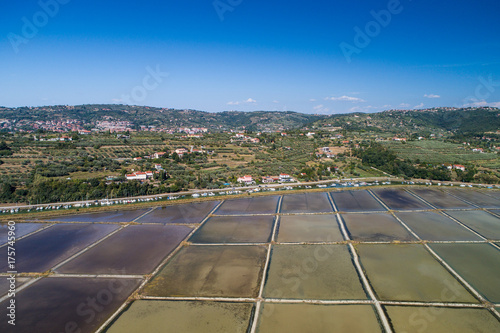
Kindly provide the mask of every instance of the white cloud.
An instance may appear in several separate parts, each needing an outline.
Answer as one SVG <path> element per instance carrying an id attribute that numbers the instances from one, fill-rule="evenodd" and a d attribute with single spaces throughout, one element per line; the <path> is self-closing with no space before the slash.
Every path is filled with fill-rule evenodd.
<path id="1" fill-rule="evenodd" d="M 398 106 L 401 107 L 405 108 L 410 107 L 410 104 L 406 103 L 402 103 Z"/>
<path id="2" fill-rule="evenodd" d="M 322 105 L 318 105 L 314 107 L 313 108 L 316 113 L 329 113 L 330 111 L 330 109 L 329 108 L 325 108 L 324 105 L 320 104 Z"/>
<path id="3" fill-rule="evenodd" d="M 123 101 L 122 99 L 114 98 L 112 100 L 113 103 L 119 103 Z"/>
<path id="4" fill-rule="evenodd" d="M 257 101 L 251 98 L 246 99 L 248 100 L 242 101 L 231 101 L 227 103 L 227 105 L 231 105 L 235 106 L 243 104 L 257 103 Z"/>
<path id="5" fill-rule="evenodd" d="M 280 101 L 274 100 L 273 103 L 278 104 L 279 102 Z"/>
<path id="6" fill-rule="evenodd" d="M 421 103 L 415 106 L 414 107 L 415 109 L 419 109 L 424 107 L 424 103 Z"/>
<path id="7" fill-rule="evenodd" d="M 366 106 L 359 106 L 353 107 L 348 111 L 353 112 L 361 112 L 363 113 L 370 112 L 370 110 L 377 109 L 377 107 L 370 105 Z"/>
<path id="8" fill-rule="evenodd" d="M 364 102 L 366 101 L 360 98 L 348 96 L 344 95 L 345 96 L 335 97 L 328 97 L 324 100 L 338 101 L 355 102 Z"/>
<path id="9" fill-rule="evenodd" d="M 424 96 L 425 98 L 434 99 L 441 98 L 441 96 L 440 95 L 432 94 L 425 94 Z"/>
<path id="10" fill-rule="evenodd" d="M 463 107 L 485 107 L 487 106 L 500 108 L 500 102 L 487 102 L 484 100 L 471 99 L 469 103 L 464 104 Z"/>
<path id="11" fill-rule="evenodd" d="M 308 101 L 312 102 L 316 102 L 318 100 L 314 99 L 311 99 Z"/>

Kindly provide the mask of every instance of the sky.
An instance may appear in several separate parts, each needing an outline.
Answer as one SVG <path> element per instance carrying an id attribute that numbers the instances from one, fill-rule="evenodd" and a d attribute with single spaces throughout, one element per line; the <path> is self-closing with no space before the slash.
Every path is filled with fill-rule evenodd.
<path id="1" fill-rule="evenodd" d="M 417 109 L 435 107 L 500 106 L 500 2 L 496 0 L 476 0 L 435 1 L 427 0 L 344 1 L 180 0 L 113 1 L 79 0 L 4 1 L 0 17 L 0 105 L 9 107 L 54 105 L 103 104 L 124 104 L 199 110 L 214 112 L 233 110 L 248 111 L 261 110 L 329 114 L 356 112 L 375 112 L 391 109 Z"/>

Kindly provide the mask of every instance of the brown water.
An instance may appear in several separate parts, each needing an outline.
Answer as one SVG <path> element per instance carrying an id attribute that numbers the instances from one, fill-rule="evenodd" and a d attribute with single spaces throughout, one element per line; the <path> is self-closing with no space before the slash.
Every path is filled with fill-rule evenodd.
<path id="1" fill-rule="evenodd" d="M 141 280 L 133 279 L 81 278 L 44 278 L 16 294 L 16 320 L 15 331 L 7 322 L 6 317 L 7 305 L 6 301 L 0 304 L 0 314 L 2 318 L 0 322 L 0 332 L 32 333 L 37 332 L 77 332 L 86 333 L 95 332 L 121 305 L 138 286 Z"/>
<path id="2" fill-rule="evenodd" d="M 186 226 L 131 225 L 118 232 L 86 252 L 57 269 L 57 272 L 66 273 L 107 274 L 146 274 L 151 272 L 161 261 L 165 257 L 193 230 Z"/>
<path id="3" fill-rule="evenodd" d="M 140 300 L 134 302 L 127 310 L 122 313 L 118 319 L 106 332 L 111 333 L 134 333 L 138 332 L 159 333 L 168 333 L 166 332 L 179 333 L 183 332 L 190 333 L 221 333 L 225 332 L 238 333 L 245 333 L 249 327 L 253 304 L 249 303 L 198 302 L 178 301 L 150 301 Z"/>
<path id="4" fill-rule="evenodd" d="M 448 214 L 463 223 L 483 236 L 489 239 L 494 240 L 500 240 L 500 218 L 497 217 L 484 211 L 447 211 L 447 215 Z"/>
<path id="5" fill-rule="evenodd" d="M 104 224 L 58 224 L 54 226 L 23 239 L 16 242 L 16 270 L 19 272 L 43 272 L 49 269 L 83 249 L 89 245 L 102 238 L 119 227 L 118 225 Z M 0 261 L 0 272 L 5 272 L 9 270 L 7 267 L 7 260 Z M 3 258 L 7 258 L 7 247 L 1 247 L 0 253 Z"/>
<path id="6" fill-rule="evenodd" d="M 249 214 L 272 214 L 276 213 L 279 196 L 263 196 L 257 197 L 243 199 L 227 200 L 219 207 L 215 213 L 217 215 L 226 215 Z"/>
<path id="7" fill-rule="evenodd" d="M 204 202 L 184 204 L 161 207 L 156 208 L 150 213 L 137 220 L 138 223 L 160 223 L 164 224 L 173 223 L 187 224 L 200 223 L 216 206 L 221 201 L 208 201 Z"/>
<path id="8" fill-rule="evenodd" d="M 352 191 L 331 192 L 331 195 L 336 205 L 338 210 L 342 212 L 354 212 L 377 211 L 385 211 L 386 209 L 366 190 L 358 190 Z"/>
<path id="9" fill-rule="evenodd" d="M 413 192 L 437 208 L 442 209 L 458 209 L 475 208 L 469 204 L 450 195 L 443 190 L 433 189 L 427 189 L 417 188 L 412 190 Z"/>
<path id="10" fill-rule="evenodd" d="M 386 213 L 374 214 L 360 214 L 354 213 L 352 214 L 342 214 L 342 217 L 345 222 L 349 235 L 354 241 L 414 241 L 416 240 L 401 223 L 391 215 Z"/>
<path id="11" fill-rule="evenodd" d="M 262 309 L 259 319 L 259 325 L 257 331 L 261 333 L 297 333 L 310 332 L 319 333 L 344 332 L 363 333 L 382 332 L 373 307 L 369 305 L 324 305 L 302 304 L 279 304 L 265 303 Z"/>
<path id="12" fill-rule="evenodd" d="M 420 210 L 431 209 L 431 207 L 427 205 L 413 196 L 407 192 L 401 189 L 390 189 L 374 189 L 373 191 L 390 209 L 395 210 Z"/>
<path id="13" fill-rule="evenodd" d="M 266 243 L 270 241 L 271 236 L 274 224 L 274 216 L 269 215 L 267 216 L 218 216 L 212 217 L 190 238 L 190 242 L 197 243 Z"/>
<path id="14" fill-rule="evenodd" d="M 281 216 L 280 220 L 277 240 L 280 242 L 339 242 L 344 240 L 338 225 L 338 223 L 335 215 L 292 215 L 288 216 Z"/>
<path id="15" fill-rule="evenodd" d="M 423 332 L 436 333 L 446 332 L 463 333 L 487 333 L 500 332 L 500 323 L 487 309 L 454 308 L 416 307 L 410 306 L 385 306 L 386 310 L 389 316 L 395 332 L 419 333 Z"/>
<path id="16" fill-rule="evenodd" d="M 145 295 L 160 296 L 202 296 L 235 297 L 257 297 L 267 252 L 267 248 L 263 246 L 187 246 L 174 256 L 159 273 L 146 287 L 144 291 Z"/>
<path id="17" fill-rule="evenodd" d="M 399 212 L 395 214 L 404 222 L 423 240 L 438 241 L 480 241 L 481 238 L 446 216 L 436 212 L 422 212 L 416 213 Z"/>
<path id="18" fill-rule="evenodd" d="M 272 254 L 269 271 L 264 292 L 265 298 L 321 299 L 326 300 L 353 299 L 367 299 L 359 278 L 346 245 L 275 245 L 272 249 Z"/>
<path id="19" fill-rule="evenodd" d="M 312 213 L 333 212 L 333 209 L 329 201 L 326 193 L 302 193 L 298 194 L 284 195 L 281 209 L 281 213 Z"/>
<path id="20" fill-rule="evenodd" d="M 445 268 L 427 252 L 422 244 L 378 244 L 374 245 L 362 244 L 356 246 L 362 265 L 373 288 L 381 300 L 401 301 L 446 302 L 455 302 L 474 303 L 478 302 Z"/>
<path id="21" fill-rule="evenodd" d="M 479 292 L 492 302 L 496 303 L 500 303 L 500 251 L 492 246 L 487 244 L 430 244 L 431 248 L 437 252 L 449 265 Z"/>

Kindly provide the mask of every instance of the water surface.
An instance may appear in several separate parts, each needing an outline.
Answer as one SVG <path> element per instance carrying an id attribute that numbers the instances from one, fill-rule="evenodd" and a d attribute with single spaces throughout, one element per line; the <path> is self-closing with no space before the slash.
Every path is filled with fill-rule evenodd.
<path id="1" fill-rule="evenodd" d="M 367 297 L 352 261 L 347 245 L 273 245 L 270 266 L 263 296 L 270 298 L 317 299 L 328 300 L 351 299 L 366 299 Z"/>
<path id="2" fill-rule="evenodd" d="M 118 319 L 106 332 L 111 333 L 133 333 L 140 332 L 161 333 L 179 333 L 183 332 L 190 333 L 221 333 L 225 332 L 238 333 L 246 333 L 249 327 L 253 304 L 249 303 L 202 302 L 178 301 L 153 301 L 137 300 L 127 310 L 122 313 Z"/>

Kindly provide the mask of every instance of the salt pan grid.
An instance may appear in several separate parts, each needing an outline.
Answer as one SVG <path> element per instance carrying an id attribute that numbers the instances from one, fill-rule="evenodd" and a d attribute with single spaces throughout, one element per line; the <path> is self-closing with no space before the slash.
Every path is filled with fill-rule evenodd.
<path id="1" fill-rule="evenodd" d="M 58 272 L 57 268 L 76 259 L 107 241 L 123 229 L 132 227 L 126 223 L 116 224 L 117 228 L 67 259 L 51 265 L 48 278 L 35 274 L 20 287 L 19 295 L 29 295 L 38 290 L 41 281 L 53 279 L 84 280 L 125 279 L 142 282 L 132 297 L 111 309 L 98 322 L 100 326 L 84 327 L 83 331 L 135 332 L 133 324 L 139 311 L 145 322 L 158 325 L 168 332 L 162 322 L 167 318 L 179 318 L 172 331 L 206 332 L 215 331 L 242 332 L 301 332 L 301 327 L 311 327 L 316 332 L 329 332 L 334 328 L 339 331 L 376 332 L 417 332 L 423 329 L 442 331 L 442 327 L 456 327 L 456 332 L 500 332 L 500 300 L 495 290 L 500 290 L 500 237 L 494 232 L 497 214 L 500 210 L 497 192 L 480 192 L 467 189 L 440 190 L 411 187 L 277 196 L 276 201 L 263 209 L 249 201 L 238 203 L 232 199 L 225 213 L 218 202 L 210 212 L 204 211 L 198 219 L 201 223 L 192 225 L 192 231 L 156 268 L 151 274 L 128 274 L 94 275 L 89 272 L 74 274 Z M 182 293 L 176 293 L 162 273 L 173 267 L 194 271 L 200 279 L 184 286 Z M 268 230 L 270 236 L 245 240 L 246 226 L 234 228 L 253 214 L 271 221 Z M 225 215 L 217 224 L 227 222 L 231 233 L 222 239 L 201 237 L 210 217 Z M 392 292 L 383 285 L 385 270 L 391 269 L 388 256 L 399 255 L 403 270 L 390 276 L 395 282 Z M 338 282 L 322 281 L 322 274 L 328 274 L 333 264 L 345 266 L 347 277 L 355 286 L 347 287 L 341 273 Z M 204 268 L 202 264 L 182 260 L 184 253 L 201 253 L 210 248 L 214 265 Z M 375 229 L 378 234 L 391 233 L 391 227 L 402 231 L 410 237 L 375 237 L 361 238 L 352 230 Z M 487 215 L 486 226 L 481 229 L 457 213 Z M 182 320 L 195 313 L 204 319 L 205 325 L 196 327 L 192 320 Z M 370 217 L 381 215 L 390 216 L 391 226 L 384 226 Z M 348 222 L 349 216 L 362 218 L 364 224 L 355 228 Z M 138 215 L 131 221 L 144 222 L 154 209 Z M 249 267 L 253 267 L 250 288 L 247 280 L 233 277 L 246 276 Z M 335 262 L 339 248 L 347 259 L 340 264 Z M 320 237 L 323 229 L 331 233 L 330 237 Z M 45 230 L 35 230 L 26 240 Z M 349 197 L 356 199 L 354 204 L 349 204 Z M 282 206 L 286 200 L 288 206 L 285 211 Z M 249 264 L 237 266 L 241 260 Z M 398 276 L 410 281 L 398 281 Z M 77 289 L 79 284 L 70 282 Z"/>

